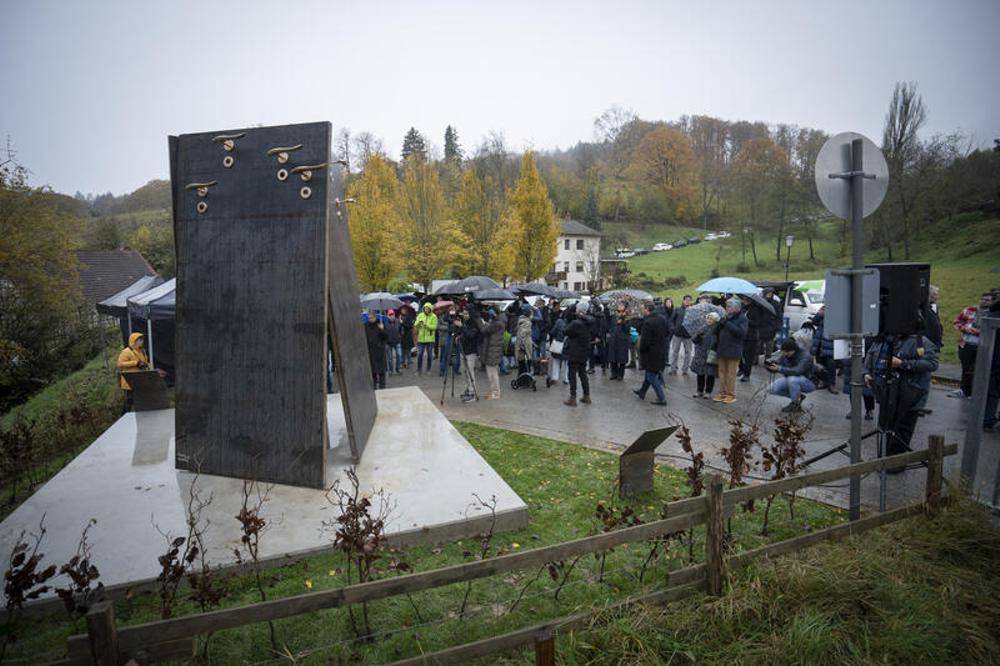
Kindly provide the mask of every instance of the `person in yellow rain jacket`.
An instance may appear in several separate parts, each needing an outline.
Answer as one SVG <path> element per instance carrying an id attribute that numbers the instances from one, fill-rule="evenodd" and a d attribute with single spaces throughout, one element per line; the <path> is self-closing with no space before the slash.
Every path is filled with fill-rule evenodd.
<path id="1" fill-rule="evenodd" d="M 142 333 L 135 332 L 130 334 L 128 344 L 119 354 L 117 365 L 120 372 L 120 386 L 125 394 L 123 409 L 123 413 L 131 411 L 133 403 L 133 391 L 124 378 L 124 373 L 147 369 L 149 361 L 144 348 L 144 337 Z"/>
<path id="2" fill-rule="evenodd" d="M 430 372 L 432 363 L 433 350 L 438 324 L 438 319 L 434 313 L 430 303 L 425 303 L 420 314 L 416 317 L 415 328 L 417 335 L 418 350 L 417 359 L 417 370 L 418 374 L 422 374 L 422 362 L 425 352 L 427 356 L 427 371 Z"/>

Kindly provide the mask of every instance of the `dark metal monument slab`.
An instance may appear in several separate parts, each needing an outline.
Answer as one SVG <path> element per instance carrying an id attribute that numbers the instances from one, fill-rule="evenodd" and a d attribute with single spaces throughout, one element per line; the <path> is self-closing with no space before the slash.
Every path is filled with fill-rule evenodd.
<path id="1" fill-rule="evenodd" d="M 331 124 L 321 123 L 192 134 L 169 138 L 177 267 L 176 384 L 176 467 L 206 473 L 323 488 L 327 440 L 325 373 L 328 333 L 332 339 L 352 455 L 359 460 L 375 419 L 377 409 L 369 371 L 343 198 L 341 166 L 330 162 Z"/>
<path id="2" fill-rule="evenodd" d="M 619 496 L 625 498 L 653 490 L 654 463 L 655 449 L 676 431 L 679 426 L 672 426 L 663 428 L 645 431 L 620 455 Z"/>

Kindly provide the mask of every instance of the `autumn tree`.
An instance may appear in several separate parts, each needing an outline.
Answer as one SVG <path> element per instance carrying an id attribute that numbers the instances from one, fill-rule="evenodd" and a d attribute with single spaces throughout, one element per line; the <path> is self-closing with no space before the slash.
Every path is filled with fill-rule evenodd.
<path id="1" fill-rule="evenodd" d="M 351 134 L 350 129 L 345 127 L 340 129 L 335 135 L 333 152 L 335 159 L 342 161 L 346 170 L 349 172 L 351 171 Z"/>
<path id="2" fill-rule="evenodd" d="M 553 264 L 557 250 L 556 245 L 559 233 L 559 228 L 555 218 L 554 208 L 538 172 L 534 154 L 528 150 L 522 157 L 520 178 L 511 197 L 508 219 L 513 230 L 514 270 L 516 275 L 528 281 L 536 280 L 546 274 Z"/>
<path id="3" fill-rule="evenodd" d="M 84 304 L 79 288 L 73 241 L 79 230 L 79 220 L 59 212 L 55 197 L 48 189 L 31 187 L 27 182 L 27 170 L 16 163 L 12 150 L 8 147 L 6 157 L 0 157 L 0 261 L 0 413 L 59 374 L 73 369 L 96 352 L 97 336 L 90 319 L 84 315 Z"/>
<path id="4" fill-rule="evenodd" d="M 385 149 L 382 140 L 369 131 L 364 131 L 354 135 L 352 141 L 354 161 L 354 168 L 364 169 L 369 159 L 374 156 L 386 157 Z"/>
<path id="5" fill-rule="evenodd" d="M 448 275 L 454 267 L 462 261 L 468 244 L 464 235 L 449 215 L 436 168 L 414 154 L 405 161 L 401 200 L 402 221 L 400 242 L 404 248 L 403 264 L 412 279 L 427 288 L 433 279 Z"/>
<path id="6" fill-rule="evenodd" d="M 660 126 L 648 132 L 635 149 L 628 170 L 633 177 L 655 187 L 667 197 L 671 204 L 676 218 L 689 218 L 694 215 L 697 205 L 697 163 L 690 141 L 680 130 L 672 127 Z"/>
<path id="7" fill-rule="evenodd" d="M 747 225 L 741 226 L 741 238 L 744 243 L 749 239 L 755 265 L 760 266 L 756 250 L 755 234 L 768 224 L 771 215 L 774 211 L 777 189 L 781 180 L 787 177 L 788 167 L 787 156 L 774 142 L 766 138 L 754 138 L 744 143 L 736 158 L 734 166 L 738 192 L 746 215 Z"/>
<path id="8" fill-rule="evenodd" d="M 457 224 L 468 240 L 468 244 L 461 267 L 461 273 L 468 275 L 484 275 L 500 281 L 511 275 L 513 267 L 513 227 L 507 224 L 502 210 L 496 210 L 496 200 L 489 196 L 480 176 L 471 168 L 462 174 L 461 187 L 456 198 L 454 213 Z"/>
<path id="9" fill-rule="evenodd" d="M 366 291 L 384 290 L 399 268 L 400 258 L 397 249 L 397 234 L 401 223 L 398 182 L 393 168 L 377 154 L 369 159 L 361 176 L 348 186 L 348 196 L 356 199 L 356 203 L 350 208 L 349 225 L 354 261 L 360 286 Z"/>
<path id="10" fill-rule="evenodd" d="M 910 258 L 910 238 L 912 209 L 921 188 L 918 165 L 921 159 L 922 147 L 917 133 L 926 121 L 927 112 L 921 97 L 917 92 L 916 83 L 896 83 L 884 124 L 882 146 L 889 169 L 890 192 L 887 196 L 892 206 L 888 211 L 895 212 L 902 231 L 905 258 Z M 892 258 L 892 242 L 886 225 L 885 240 L 890 261 Z"/>

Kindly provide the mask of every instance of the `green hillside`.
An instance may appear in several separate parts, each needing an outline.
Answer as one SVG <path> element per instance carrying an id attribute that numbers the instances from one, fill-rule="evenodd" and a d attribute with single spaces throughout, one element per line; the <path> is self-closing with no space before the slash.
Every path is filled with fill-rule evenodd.
<path id="1" fill-rule="evenodd" d="M 1000 273 L 993 271 L 1000 267 L 1000 219 L 974 214 L 954 216 L 951 222 L 944 222 L 931 226 L 925 235 L 917 239 L 911 253 L 911 260 L 931 263 L 932 282 L 941 288 L 940 310 L 945 329 L 943 361 L 957 363 L 957 335 L 949 323 L 964 306 L 976 303 L 981 292 L 1000 283 Z M 694 293 L 696 287 L 714 275 L 734 275 L 751 279 L 784 279 L 784 250 L 780 263 L 776 258 L 773 238 L 757 244 L 758 257 L 763 265 L 755 270 L 741 272 L 736 269 L 744 260 L 740 239 L 736 235 L 723 241 L 713 241 L 633 258 L 629 262 L 633 279 L 640 284 L 660 284 L 662 288 L 643 286 L 649 291 L 676 299 L 686 293 Z M 808 245 L 804 238 L 797 238 L 792 250 L 789 265 L 789 279 L 823 278 L 826 268 L 847 266 L 849 262 L 849 245 L 843 256 L 840 240 L 840 221 L 820 224 L 819 235 L 813 242 L 814 259 L 810 259 Z M 649 247 L 656 242 L 665 242 L 697 234 L 696 230 L 672 226 L 605 224 L 603 230 L 607 237 L 624 239 L 629 245 Z M 866 253 L 866 261 L 887 261 L 886 253 L 881 251 Z M 684 277 L 683 286 L 668 288 L 663 286 L 666 279 L 674 283 Z M 745 262 L 752 266 L 753 262 L 748 245 Z M 901 262 L 901 247 L 893 259 Z"/>

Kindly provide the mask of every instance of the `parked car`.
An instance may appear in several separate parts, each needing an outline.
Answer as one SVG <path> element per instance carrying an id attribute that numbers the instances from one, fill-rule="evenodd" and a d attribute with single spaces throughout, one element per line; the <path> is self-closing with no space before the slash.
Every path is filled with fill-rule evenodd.
<path id="1" fill-rule="evenodd" d="M 678 240 L 673 242 L 673 244 L 672 244 L 674 248 L 679 248 L 684 247 L 688 245 L 688 241 L 684 239 L 680 239 Z"/>
<path id="2" fill-rule="evenodd" d="M 715 240 L 718 236 L 714 233 L 708 233 L 704 238 L 705 241 L 710 241 Z"/>
<path id="3" fill-rule="evenodd" d="M 635 248 L 633 252 L 634 252 L 635 255 L 643 255 L 647 254 L 651 251 L 645 248 Z"/>
<path id="4" fill-rule="evenodd" d="M 696 244 L 701 242 L 701 238 L 697 236 L 695 236 L 688 239 L 688 243 L 691 244 Z"/>
<path id="5" fill-rule="evenodd" d="M 788 319 L 789 332 L 793 333 L 801 328 L 802 324 L 818 312 L 824 301 L 825 291 L 825 280 L 811 280 L 810 281 L 790 282 L 754 281 L 755 284 L 763 289 L 769 288 L 774 289 L 783 302 L 784 317 Z"/>
<path id="6" fill-rule="evenodd" d="M 662 243 L 662 242 L 654 245 L 652 249 L 657 252 L 671 250 L 673 246 L 669 243 Z"/>
<path id="7" fill-rule="evenodd" d="M 636 256 L 636 252 L 630 251 L 620 251 L 616 254 L 617 258 L 622 259 L 626 259 L 631 258 Z"/>
<path id="8" fill-rule="evenodd" d="M 722 231 L 717 234 L 717 238 L 729 238 L 732 236 L 731 232 L 727 231 Z"/>

